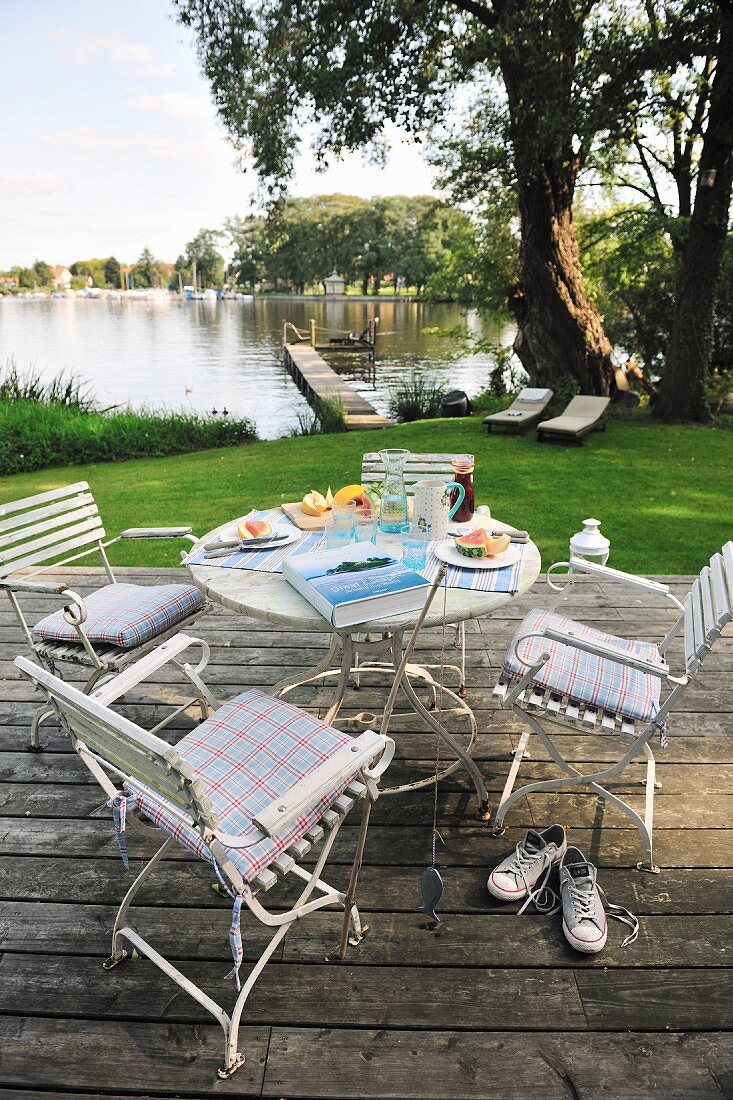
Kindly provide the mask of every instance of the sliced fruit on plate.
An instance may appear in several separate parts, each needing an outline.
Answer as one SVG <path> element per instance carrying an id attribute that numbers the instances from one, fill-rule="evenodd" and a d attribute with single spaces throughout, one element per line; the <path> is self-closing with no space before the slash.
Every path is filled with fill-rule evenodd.
<path id="1" fill-rule="evenodd" d="M 313 516 L 319 516 L 328 510 L 329 506 L 325 497 L 320 493 L 312 489 L 311 492 L 305 495 L 301 503 L 301 508 L 305 514 Z"/>
<path id="2" fill-rule="evenodd" d="M 243 541 L 255 538 L 264 538 L 272 535 L 272 528 L 270 524 L 265 521 L 249 519 L 239 524 L 237 528 L 237 535 Z"/>
<path id="3" fill-rule="evenodd" d="M 325 498 L 327 507 L 329 510 L 333 507 L 334 499 L 330 485 L 329 484 Z"/>
<path id="4" fill-rule="evenodd" d="M 510 545 L 511 541 L 509 534 L 504 534 L 494 537 L 481 528 L 470 531 L 455 540 L 455 547 L 458 552 L 469 558 L 483 558 L 494 557 L 506 551 Z"/>

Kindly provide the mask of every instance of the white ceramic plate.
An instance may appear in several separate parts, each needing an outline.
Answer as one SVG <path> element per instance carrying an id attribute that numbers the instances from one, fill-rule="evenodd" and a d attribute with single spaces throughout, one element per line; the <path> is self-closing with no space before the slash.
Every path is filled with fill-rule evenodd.
<path id="1" fill-rule="evenodd" d="M 518 563 L 522 556 L 522 544 L 512 544 L 500 555 L 489 558 L 470 558 L 460 553 L 456 548 L 454 539 L 449 538 L 436 544 L 434 550 L 438 559 L 451 565 L 468 568 L 495 570 Z"/>
<path id="2" fill-rule="evenodd" d="M 272 525 L 272 535 L 287 535 L 287 538 L 280 539 L 275 543 L 273 547 L 284 547 L 300 540 L 306 532 L 292 526 L 284 526 Z M 234 523 L 221 530 L 218 537 L 223 541 L 238 540 L 237 529 L 238 524 Z M 264 542 L 257 544 L 263 550 L 269 548 L 272 544 Z M 243 545 L 248 546 L 247 541 Z"/>

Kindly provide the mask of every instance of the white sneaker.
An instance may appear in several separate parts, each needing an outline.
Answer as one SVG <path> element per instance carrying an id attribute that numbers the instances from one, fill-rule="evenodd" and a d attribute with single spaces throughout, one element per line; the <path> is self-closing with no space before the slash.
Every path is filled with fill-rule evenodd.
<path id="1" fill-rule="evenodd" d="M 514 852 L 508 856 L 492 871 L 487 883 L 488 890 L 496 898 L 507 901 L 519 901 L 532 895 L 543 876 L 547 877 L 552 866 L 563 858 L 567 849 L 567 844 L 564 827 L 557 824 L 541 832 L 528 830 L 523 841 L 518 844 Z"/>
<path id="2" fill-rule="evenodd" d="M 560 889 L 563 917 L 562 927 L 565 937 L 572 947 L 583 953 L 595 953 L 602 950 L 607 941 L 607 921 L 596 880 L 596 868 L 586 860 L 581 851 L 575 847 L 568 847 L 560 864 Z"/>

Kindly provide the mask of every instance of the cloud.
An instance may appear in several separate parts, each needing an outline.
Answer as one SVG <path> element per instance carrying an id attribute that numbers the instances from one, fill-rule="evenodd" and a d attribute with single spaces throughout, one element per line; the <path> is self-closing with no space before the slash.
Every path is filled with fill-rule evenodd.
<path id="1" fill-rule="evenodd" d="M 60 51 L 65 59 L 76 65 L 87 65 L 99 62 L 109 61 L 127 73 L 134 72 L 147 75 L 164 75 L 172 71 L 173 66 L 161 60 L 156 50 L 148 44 L 133 42 L 120 32 L 114 32 L 104 35 L 93 35 L 84 31 L 67 28 L 61 28 L 51 32 L 50 37 L 64 45 Z"/>
<path id="2" fill-rule="evenodd" d="M 71 190 L 70 184 L 48 173 L 27 173 L 11 170 L 1 170 L 0 175 L 0 192 L 6 197 L 12 196 L 26 198 L 34 198 L 48 194 L 67 192 Z"/>
<path id="3" fill-rule="evenodd" d="M 211 118 L 212 109 L 208 101 L 185 92 L 168 92 L 155 95 L 151 94 L 141 94 L 128 99 L 128 106 L 137 113 L 148 115 L 153 114 L 184 119 Z"/>
<path id="4" fill-rule="evenodd" d="M 150 159 L 191 163 L 198 158 L 208 158 L 208 163 L 225 149 L 224 144 L 220 139 L 209 137 L 199 140 L 181 141 L 163 134 L 144 132 L 115 134 L 89 127 L 80 127 L 50 134 L 44 139 L 50 144 L 66 148 L 100 154 L 118 153 L 130 155 L 139 155 Z"/>

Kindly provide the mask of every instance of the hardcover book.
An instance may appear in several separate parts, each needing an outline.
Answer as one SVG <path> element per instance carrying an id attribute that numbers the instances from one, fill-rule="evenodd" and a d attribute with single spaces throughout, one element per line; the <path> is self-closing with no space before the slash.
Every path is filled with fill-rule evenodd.
<path id="1" fill-rule="evenodd" d="M 387 552 L 368 541 L 340 548 L 291 556 L 284 561 L 282 568 L 284 577 L 336 628 L 346 627 L 379 618 L 417 610 L 422 607 L 430 586 L 426 579 L 409 569 Z"/>

